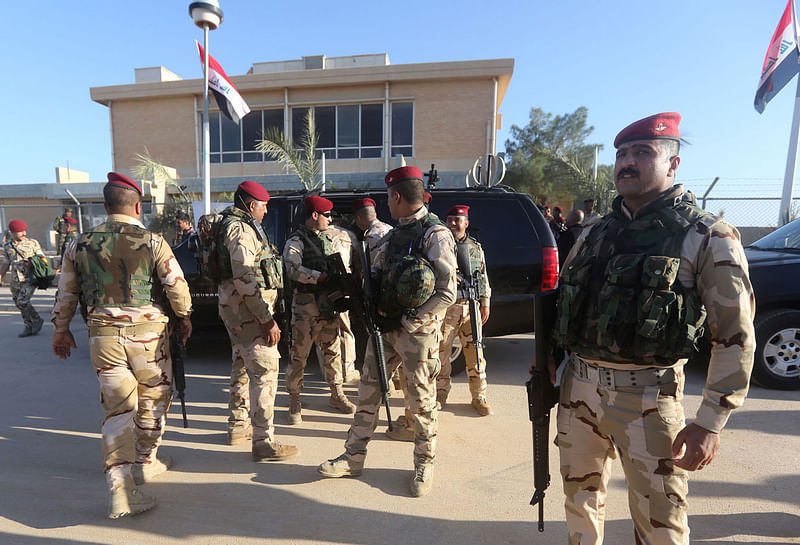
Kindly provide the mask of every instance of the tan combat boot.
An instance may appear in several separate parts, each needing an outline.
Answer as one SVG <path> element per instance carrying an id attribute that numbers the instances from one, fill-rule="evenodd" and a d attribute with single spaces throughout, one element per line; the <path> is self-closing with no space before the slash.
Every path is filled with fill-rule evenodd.
<path id="1" fill-rule="evenodd" d="M 360 370 L 353 369 L 347 373 L 347 377 L 344 384 L 352 385 L 356 385 L 360 382 L 361 376 Z"/>
<path id="2" fill-rule="evenodd" d="M 269 442 L 265 440 L 254 441 L 252 448 L 252 456 L 253 460 L 258 462 L 263 461 L 282 461 L 292 457 L 298 454 L 299 450 L 296 446 L 290 445 L 283 445 L 277 441 Z"/>
<path id="3" fill-rule="evenodd" d="M 110 493 L 108 518 L 115 519 L 131 515 L 135 515 L 153 508 L 156 504 L 156 498 L 143 493 L 136 487 L 132 477 L 126 477 L 125 483 L 115 487 Z"/>
<path id="4" fill-rule="evenodd" d="M 472 400 L 471 405 L 480 416 L 485 416 L 493 414 L 491 406 L 483 395 L 480 395 Z"/>
<path id="5" fill-rule="evenodd" d="M 143 463 L 138 462 L 133 464 L 131 470 L 135 484 L 139 485 L 151 481 L 156 477 L 166 472 L 172 465 L 173 461 L 170 456 L 165 455 L 158 456 L 153 460 L 149 462 Z"/>
<path id="6" fill-rule="evenodd" d="M 448 392 L 442 390 L 438 390 L 436 396 L 436 409 L 441 410 L 445 406 L 448 396 Z"/>
<path id="7" fill-rule="evenodd" d="M 415 462 L 415 467 L 414 474 L 410 483 L 410 489 L 412 496 L 417 497 L 423 496 L 429 493 L 433 484 L 433 463 L 421 463 Z"/>
<path id="8" fill-rule="evenodd" d="M 302 407 L 299 393 L 294 393 L 290 392 L 289 394 L 290 398 L 288 420 L 289 425 L 296 425 L 301 423 L 302 421 L 301 411 Z"/>
<path id="9" fill-rule="evenodd" d="M 229 427 L 227 436 L 228 444 L 231 445 L 235 445 L 243 443 L 251 439 L 253 433 L 252 426 L 248 425 L 238 425 L 236 426 Z"/>
<path id="10" fill-rule="evenodd" d="M 360 476 L 363 472 L 364 461 L 358 462 L 354 461 L 348 458 L 346 452 L 336 458 L 327 461 L 321 464 L 318 468 L 318 472 L 324 476 L 333 478 L 346 477 L 353 477 Z"/>
<path id="11" fill-rule="evenodd" d="M 356 407 L 345 395 L 341 385 L 336 385 L 332 391 L 329 403 L 331 407 L 335 408 L 344 413 L 352 414 L 356 411 Z"/>
<path id="12" fill-rule="evenodd" d="M 394 440 L 401 441 L 414 441 L 415 434 L 414 429 L 414 424 L 404 416 L 400 416 L 392 427 L 392 429 L 385 432 L 386 436 Z"/>

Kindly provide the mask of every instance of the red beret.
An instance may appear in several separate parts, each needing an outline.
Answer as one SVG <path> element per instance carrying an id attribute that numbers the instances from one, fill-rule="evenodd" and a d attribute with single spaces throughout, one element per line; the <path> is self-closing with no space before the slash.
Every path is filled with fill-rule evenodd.
<path id="1" fill-rule="evenodd" d="M 423 197 L 423 202 L 424 204 L 428 204 L 430 203 L 432 199 L 432 194 L 427 191 L 425 191 Z"/>
<path id="2" fill-rule="evenodd" d="M 136 182 L 125 176 L 116 172 L 109 172 L 107 175 L 108 181 L 108 185 L 110 185 L 136 191 L 140 196 L 144 196 L 141 187 Z"/>
<path id="3" fill-rule="evenodd" d="M 71 217 L 67 218 L 64 218 L 64 220 L 68 223 L 77 224 L 78 222 L 79 221 L 75 218 Z"/>
<path id="4" fill-rule="evenodd" d="M 447 210 L 446 216 L 468 216 L 468 212 L 471 207 L 464 205 L 456 205 Z"/>
<path id="5" fill-rule="evenodd" d="M 361 199 L 357 199 L 352 202 L 351 207 L 352 211 L 358 210 L 367 206 L 375 207 L 376 205 L 375 201 L 370 198 L 363 198 Z"/>
<path id="6" fill-rule="evenodd" d="M 411 166 L 407 166 L 403 167 L 397 168 L 388 173 L 385 178 L 385 182 L 387 186 L 391 186 L 399 182 L 407 180 L 416 180 L 423 181 L 422 172 L 419 168 Z"/>
<path id="7" fill-rule="evenodd" d="M 674 112 L 666 112 L 655 114 L 637 121 L 622 129 L 616 137 L 614 143 L 614 147 L 617 148 L 624 143 L 636 140 L 657 139 L 668 139 L 680 141 L 680 133 L 678 127 L 681 120 L 681 114 Z"/>
<path id="8" fill-rule="evenodd" d="M 11 220 L 8 226 L 10 231 L 14 232 L 18 232 L 27 231 L 28 226 L 27 223 L 21 220 Z"/>
<path id="9" fill-rule="evenodd" d="M 318 196 L 309 196 L 304 199 L 303 203 L 306 209 L 312 212 L 324 213 L 332 210 L 333 206 L 333 202 L 325 198 Z"/>
<path id="10" fill-rule="evenodd" d="M 239 184 L 237 188 L 247 194 L 254 199 L 263 202 L 268 202 L 270 198 L 268 191 L 261 185 L 253 181 L 247 180 Z"/>

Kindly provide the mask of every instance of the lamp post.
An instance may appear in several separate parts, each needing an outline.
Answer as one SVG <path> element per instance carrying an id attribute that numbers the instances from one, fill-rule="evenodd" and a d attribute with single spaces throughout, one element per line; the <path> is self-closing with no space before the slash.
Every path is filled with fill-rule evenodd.
<path id="1" fill-rule="evenodd" d="M 203 107 L 203 143 L 202 147 L 203 161 L 204 201 L 204 214 L 209 214 L 211 210 L 210 183 L 210 137 L 208 103 L 208 77 L 209 57 L 208 40 L 209 30 L 215 30 L 223 20 L 223 13 L 217 0 L 209 0 L 205 1 L 193 2 L 189 4 L 189 13 L 196 25 L 204 30 L 204 64 Z"/>

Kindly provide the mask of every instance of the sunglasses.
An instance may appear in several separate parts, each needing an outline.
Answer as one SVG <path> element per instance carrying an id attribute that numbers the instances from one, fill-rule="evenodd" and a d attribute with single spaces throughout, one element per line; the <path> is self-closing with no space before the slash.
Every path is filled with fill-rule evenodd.
<path id="1" fill-rule="evenodd" d="M 321 213 L 321 215 L 327 218 L 331 218 L 332 214 L 330 211 L 329 212 L 325 212 Z"/>

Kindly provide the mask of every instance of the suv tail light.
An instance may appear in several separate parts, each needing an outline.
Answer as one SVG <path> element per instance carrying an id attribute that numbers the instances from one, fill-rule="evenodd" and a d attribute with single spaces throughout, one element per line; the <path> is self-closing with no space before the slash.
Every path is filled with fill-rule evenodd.
<path id="1" fill-rule="evenodd" d="M 542 247 L 542 277 L 540 290 L 543 291 L 555 289 L 557 285 L 559 269 L 559 264 L 557 247 Z"/>

